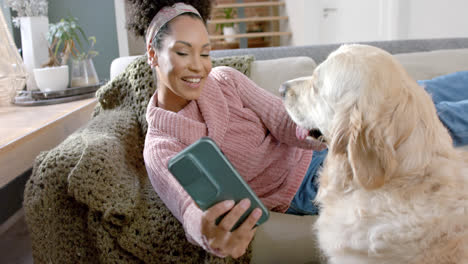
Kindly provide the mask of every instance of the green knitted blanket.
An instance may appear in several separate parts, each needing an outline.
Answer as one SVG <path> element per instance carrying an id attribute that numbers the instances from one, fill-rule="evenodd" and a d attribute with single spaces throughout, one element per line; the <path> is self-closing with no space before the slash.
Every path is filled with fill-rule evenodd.
<path id="1" fill-rule="evenodd" d="M 99 102 L 89 123 L 84 127 L 74 133 L 58 146 L 50 151 L 42 152 L 36 159 L 31 177 L 26 186 L 24 197 L 24 204 L 26 219 L 31 236 L 35 263 L 249 263 L 251 258 L 251 249 L 241 258 L 236 260 L 229 258 L 221 259 L 207 253 L 199 247 L 190 244 L 187 240 L 182 226 L 166 207 L 155 192 L 147 176 L 142 155 L 147 125 L 145 118 L 146 108 L 151 96 L 155 91 L 151 69 L 147 66 L 146 57 L 140 57 L 130 65 L 123 73 L 96 92 Z M 214 60 L 214 65 L 230 65 L 249 75 L 250 64 L 253 60 L 252 56 Z"/>

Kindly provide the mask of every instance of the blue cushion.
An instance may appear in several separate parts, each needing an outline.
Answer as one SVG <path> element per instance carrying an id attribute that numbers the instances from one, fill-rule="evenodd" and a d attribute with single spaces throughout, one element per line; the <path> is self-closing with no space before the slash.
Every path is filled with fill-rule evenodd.
<path id="1" fill-rule="evenodd" d="M 461 71 L 450 74 L 437 77 L 430 80 L 421 80 L 417 83 L 424 87 L 428 93 L 432 95 L 434 103 L 438 103 L 444 101 L 450 101 L 450 102 L 468 99 L 468 71 Z"/>
<path id="2" fill-rule="evenodd" d="M 432 97 L 436 107 L 439 118 L 448 129 L 452 137 L 455 146 L 460 146 L 468 144 L 468 71 L 461 71 L 451 74 L 445 75 L 429 80 L 418 81 L 419 85 L 423 86 Z"/>

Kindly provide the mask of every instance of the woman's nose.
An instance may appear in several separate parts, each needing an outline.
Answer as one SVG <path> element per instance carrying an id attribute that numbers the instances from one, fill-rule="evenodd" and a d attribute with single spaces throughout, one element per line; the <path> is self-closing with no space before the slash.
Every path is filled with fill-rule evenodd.
<path id="1" fill-rule="evenodd" d="M 189 67 L 191 70 L 195 71 L 199 71 L 201 70 L 203 66 L 201 65 L 203 65 L 200 58 L 197 58 L 197 56 L 194 56 L 191 61 Z"/>

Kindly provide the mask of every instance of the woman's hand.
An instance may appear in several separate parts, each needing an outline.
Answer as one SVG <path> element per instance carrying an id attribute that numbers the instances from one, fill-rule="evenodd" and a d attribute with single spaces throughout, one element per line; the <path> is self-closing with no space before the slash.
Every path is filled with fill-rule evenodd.
<path id="1" fill-rule="evenodd" d="M 238 228 L 231 232 L 232 228 L 238 220 L 250 206 L 250 199 L 245 199 L 234 206 L 234 201 L 230 200 L 221 202 L 213 206 L 204 212 L 202 219 L 202 227 L 201 232 L 204 236 L 209 247 L 215 252 L 217 256 L 222 257 L 230 256 L 234 258 L 238 258 L 244 254 L 256 231 L 255 225 L 261 216 L 262 212 L 259 208 L 254 209 L 250 215 L 246 219 Z M 228 212 L 217 226 L 215 222 L 216 219 L 228 211 Z"/>

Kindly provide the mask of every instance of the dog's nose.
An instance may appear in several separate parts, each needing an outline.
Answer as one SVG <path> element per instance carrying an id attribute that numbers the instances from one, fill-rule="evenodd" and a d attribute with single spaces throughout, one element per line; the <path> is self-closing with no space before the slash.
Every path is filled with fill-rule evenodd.
<path id="1" fill-rule="evenodd" d="M 281 97 L 284 98 L 286 94 L 288 89 L 289 89 L 289 85 L 287 83 L 283 83 L 283 85 L 282 83 L 279 89 L 279 92 Z"/>

